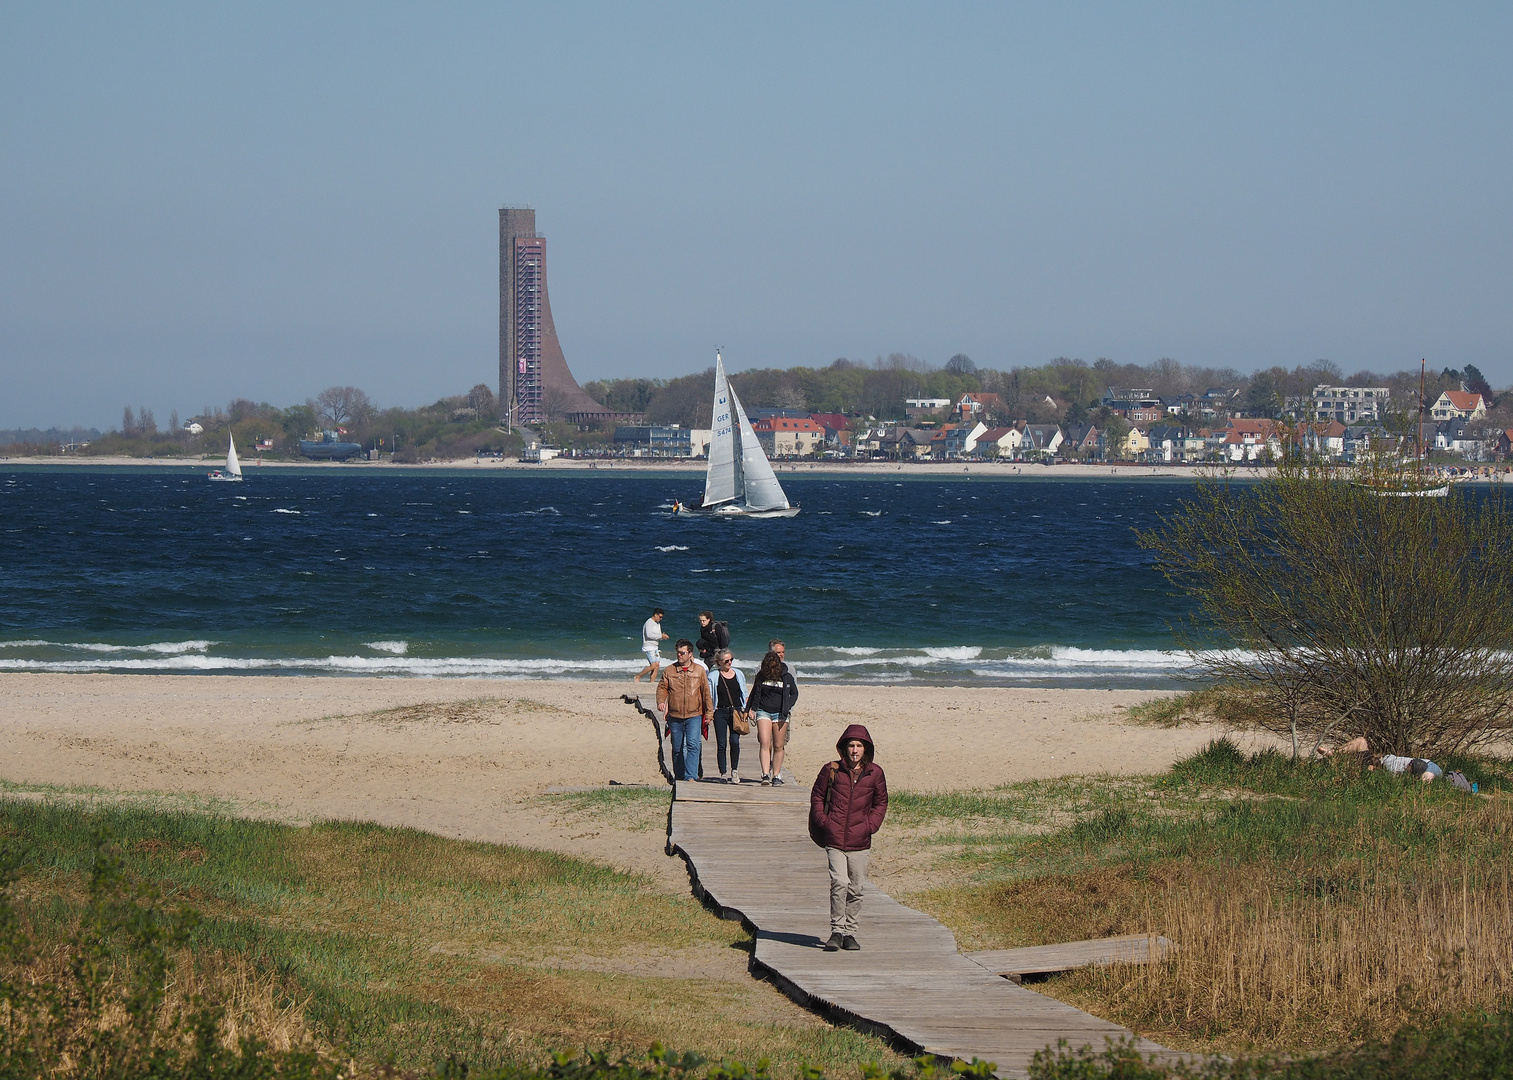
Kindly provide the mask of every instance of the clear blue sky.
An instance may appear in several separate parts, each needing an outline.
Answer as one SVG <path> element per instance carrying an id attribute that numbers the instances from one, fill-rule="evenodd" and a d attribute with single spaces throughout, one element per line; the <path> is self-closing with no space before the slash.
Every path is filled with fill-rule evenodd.
<path id="1" fill-rule="evenodd" d="M 718 343 L 734 366 L 811 364 L 905 350 L 937 363 L 962 350 L 984 365 L 1036 364 L 1058 355 L 1254 367 L 1331 358 L 1346 369 L 1477 364 L 1496 386 L 1513 382 L 1513 6 L 1505 4 L 542 4 L 75 4 L 11 0 L 0 7 L 0 426 L 118 423 L 124 404 L 188 414 L 239 395 L 289 405 L 338 382 L 360 385 L 382 404 L 417 404 L 497 378 L 497 207 L 530 204 L 547 239 L 554 316 L 577 377 L 684 374 L 707 366 Z"/>

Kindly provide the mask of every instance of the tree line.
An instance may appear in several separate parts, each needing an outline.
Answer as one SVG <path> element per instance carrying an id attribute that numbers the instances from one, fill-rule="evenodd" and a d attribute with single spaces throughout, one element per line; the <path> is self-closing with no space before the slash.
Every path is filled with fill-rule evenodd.
<path id="1" fill-rule="evenodd" d="M 1236 408 L 1248 416 L 1278 416 L 1289 398 L 1307 397 L 1316 385 L 1387 386 L 1399 402 L 1413 403 L 1419 391 L 1420 371 L 1414 367 L 1386 373 L 1363 369 L 1347 375 L 1329 359 L 1293 367 L 1271 366 L 1245 375 L 1233 368 L 1183 364 L 1166 357 L 1147 364 L 1122 364 L 1104 357 L 1091 362 L 1061 356 L 1038 366 L 1017 366 L 1005 371 L 978 366 L 966 354 L 956 354 L 938 367 L 909 354 L 895 353 L 868 363 L 841 357 L 825 367 L 762 368 L 732 374 L 731 383 L 747 408 L 791 408 L 888 420 L 905 420 L 907 398 L 959 399 L 966 392 L 998 394 L 1000 405 L 990 410 L 989 420 L 1067 423 L 1097 418 L 1108 387 L 1147 389 L 1158 396 L 1200 395 L 1213 386 L 1239 391 Z M 713 368 L 673 379 L 631 378 L 593 381 L 583 387 L 596 401 L 617 412 L 642 414 L 648 423 L 709 427 Z M 1477 367 L 1469 364 L 1460 369 L 1446 367 L 1427 376 L 1425 394 L 1430 404 L 1445 389 L 1480 391 L 1491 405 L 1497 398 Z"/>

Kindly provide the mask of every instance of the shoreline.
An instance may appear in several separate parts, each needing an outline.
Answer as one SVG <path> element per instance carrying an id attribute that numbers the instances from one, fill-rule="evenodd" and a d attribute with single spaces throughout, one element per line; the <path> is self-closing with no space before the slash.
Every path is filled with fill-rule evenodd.
<path id="1" fill-rule="evenodd" d="M 989 479 L 1165 479 L 1194 480 L 1212 470 L 1211 466 L 1172 464 L 1153 465 L 1064 463 L 1051 466 L 1022 462 L 809 462 L 775 461 L 772 468 L 780 475 L 810 475 L 831 477 L 884 476 L 957 480 L 967 477 Z M 706 463 L 696 459 L 658 460 L 633 459 L 555 460 L 543 464 L 522 462 L 516 459 L 471 459 L 449 462 L 398 464 L 392 462 L 260 461 L 254 458 L 242 461 L 244 474 L 253 479 L 260 470 L 357 470 L 399 474 L 466 474 L 501 473 L 525 475 L 603 475 L 636 474 L 703 477 Z M 0 469 L 131 469 L 176 472 L 220 468 L 223 456 L 191 460 L 105 456 L 57 458 L 28 457 L 0 458 Z M 1266 470 L 1245 468 L 1236 471 L 1239 478 L 1260 477 Z"/>

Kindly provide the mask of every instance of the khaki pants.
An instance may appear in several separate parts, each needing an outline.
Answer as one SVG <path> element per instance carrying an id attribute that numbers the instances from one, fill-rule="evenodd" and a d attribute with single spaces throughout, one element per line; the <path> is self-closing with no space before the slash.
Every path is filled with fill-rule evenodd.
<path id="1" fill-rule="evenodd" d="M 855 936 L 858 923 L 857 916 L 863 896 L 869 852 L 865 850 L 845 852 L 833 847 L 826 847 L 830 877 L 831 932 Z"/>

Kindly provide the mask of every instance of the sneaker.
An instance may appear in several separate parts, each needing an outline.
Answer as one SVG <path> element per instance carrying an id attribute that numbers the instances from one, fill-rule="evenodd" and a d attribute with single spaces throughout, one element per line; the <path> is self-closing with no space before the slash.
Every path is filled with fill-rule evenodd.
<path id="1" fill-rule="evenodd" d="M 839 951 L 843 946 L 844 940 L 842 936 L 839 932 L 832 932 L 828 939 L 823 946 L 823 950 L 829 952 Z"/>
<path id="2" fill-rule="evenodd" d="M 767 774 L 764 773 L 759 783 L 763 786 L 770 786 L 772 783 L 772 778 Z"/>
<path id="3" fill-rule="evenodd" d="M 852 935 L 845 935 L 842 939 L 840 947 L 847 951 L 859 951 L 861 947 L 856 938 Z"/>
<path id="4" fill-rule="evenodd" d="M 771 781 L 773 785 L 783 785 L 785 782 L 780 775 L 774 775 Z"/>

